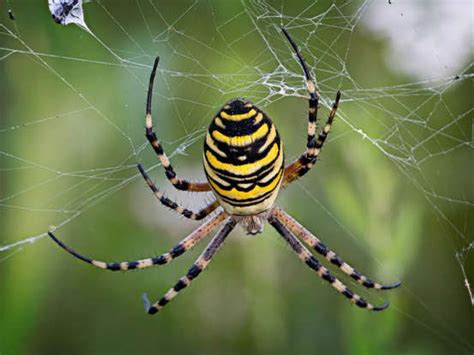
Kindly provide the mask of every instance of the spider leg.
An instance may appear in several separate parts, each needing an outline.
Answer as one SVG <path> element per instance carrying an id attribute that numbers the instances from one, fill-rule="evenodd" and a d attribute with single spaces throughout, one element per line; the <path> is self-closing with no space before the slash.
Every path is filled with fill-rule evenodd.
<path id="1" fill-rule="evenodd" d="M 297 160 L 285 167 L 283 186 L 284 187 L 305 174 L 314 166 L 329 133 L 333 123 L 334 118 L 336 114 L 341 94 L 338 90 L 336 98 L 325 125 L 317 138 L 313 136 L 313 137 L 307 144 L 307 150 Z M 312 134 L 309 128 L 308 129 L 308 138 Z"/>
<path id="2" fill-rule="evenodd" d="M 323 244 L 320 240 L 284 211 L 276 206 L 273 210 L 273 215 L 294 235 L 302 239 L 307 245 L 311 247 L 320 254 L 327 260 L 333 264 L 339 267 L 341 271 L 348 275 L 360 284 L 368 288 L 372 288 L 382 290 L 386 290 L 395 288 L 401 285 L 400 281 L 394 283 L 390 285 L 384 285 L 374 282 L 353 268 L 345 262 L 333 251 Z"/>
<path id="3" fill-rule="evenodd" d="M 151 104 L 152 106 L 153 85 L 154 79 L 159 61 L 159 56 L 155 60 L 153 68 L 150 76 L 147 96 L 145 134 L 165 170 L 166 176 L 171 183 L 176 189 L 180 190 L 201 192 L 211 190 L 207 182 L 199 183 L 190 182 L 186 180 L 177 178 L 176 174 L 157 137 L 153 129 L 152 123 Z"/>
<path id="4" fill-rule="evenodd" d="M 315 85 L 313 81 L 309 70 L 304 59 L 299 50 L 298 47 L 285 28 L 281 28 L 283 33 L 289 42 L 296 54 L 302 68 L 303 69 L 307 84 L 307 88 L 310 96 L 309 100 L 308 123 L 308 131 L 307 144 L 315 137 L 316 125 L 318 110 L 319 97 L 316 91 Z"/>
<path id="5" fill-rule="evenodd" d="M 181 277 L 177 283 L 160 299 L 156 303 L 152 304 L 148 299 L 146 294 L 143 295 L 146 310 L 148 314 L 154 314 L 159 311 L 175 297 L 181 290 L 185 288 L 207 267 L 211 260 L 225 240 L 226 238 L 236 225 L 236 222 L 232 219 L 228 219 L 227 223 L 219 230 L 203 252 L 194 263 L 185 276 Z"/>
<path id="6" fill-rule="evenodd" d="M 92 259 L 80 254 L 62 242 L 50 231 L 48 231 L 48 235 L 63 249 L 75 257 L 98 268 L 114 271 L 126 271 L 136 269 L 142 269 L 156 265 L 160 265 L 167 264 L 177 257 L 181 255 L 188 250 L 192 248 L 197 244 L 208 234 L 225 220 L 229 216 L 224 212 L 220 213 L 199 227 L 175 246 L 168 252 L 161 255 L 144 259 L 134 261 L 114 262 L 106 262 Z"/>
<path id="7" fill-rule="evenodd" d="M 338 90 L 336 99 L 325 126 L 316 140 L 316 125 L 318 110 L 319 97 L 314 83 L 305 61 L 298 48 L 298 47 L 285 28 L 282 28 L 282 31 L 292 47 L 297 57 L 304 72 L 305 77 L 309 94 L 309 103 L 307 137 L 307 148 L 300 158 L 289 165 L 285 168 L 283 186 L 286 186 L 297 178 L 302 176 L 313 167 L 315 163 L 332 125 L 337 109 L 341 94 Z"/>
<path id="8" fill-rule="evenodd" d="M 138 168 L 145 181 L 157 199 L 165 206 L 169 208 L 177 213 L 182 215 L 187 218 L 194 220 L 200 220 L 204 218 L 214 211 L 220 205 L 217 200 L 197 212 L 195 212 L 178 205 L 177 203 L 164 196 L 162 192 L 158 190 L 156 186 L 150 178 L 141 164 L 138 164 Z"/>
<path id="9" fill-rule="evenodd" d="M 387 308 L 389 304 L 387 301 L 381 306 L 375 306 L 369 303 L 358 295 L 353 292 L 332 274 L 328 269 L 321 265 L 317 259 L 309 252 L 297 238 L 293 236 L 283 223 L 279 221 L 275 215 L 271 215 L 268 220 L 269 222 L 277 231 L 296 253 L 301 260 L 309 267 L 317 273 L 319 277 L 327 281 L 340 293 L 349 299 L 351 303 L 353 303 L 362 308 L 374 311 L 381 311 Z"/>

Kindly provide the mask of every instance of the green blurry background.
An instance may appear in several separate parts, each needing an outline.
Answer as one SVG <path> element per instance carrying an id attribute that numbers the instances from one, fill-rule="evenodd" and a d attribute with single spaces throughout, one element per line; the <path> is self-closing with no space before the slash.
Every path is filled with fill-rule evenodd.
<path id="1" fill-rule="evenodd" d="M 274 354 L 471 354 L 473 350 L 473 314 L 460 265 L 472 275 L 474 255 L 469 251 L 461 265 L 454 256 L 472 241 L 472 67 L 460 72 L 458 78 L 446 76 L 437 81 L 417 84 L 418 79 L 399 72 L 384 59 L 390 54 L 387 40 L 369 30 L 357 20 L 371 6 L 392 6 L 386 2 L 275 2 L 93 1 L 85 5 L 86 21 L 96 37 L 74 26 L 60 27 L 51 20 L 45 1 L 10 1 L 0 3 L 0 247 L 34 236 L 41 237 L 33 244 L 25 243 L 0 252 L 0 354 L 211 354 L 269 353 Z M 145 315 L 140 297 L 146 291 L 154 301 L 182 276 L 200 252 L 199 247 L 165 267 L 126 273 L 111 273 L 97 270 L 72 258 L 43 236 L 50 225 L 57 225 L 57 236 L 85 254 L 103 260 L 115 261 L 140 258 L 164 252 L 199 224 L 178 217 L 158 205 L 135 170 L 137 161 L 155 169 L 151 172 L 160 187 L 187 206 L 199 207 L 211 198 L 172 191 L 143 136 L 146 83 L 155 54 L 162 56 L 154 101 L 154 122 L 168 152 L 185 152 L 172 157 L 178 174 L 203 180 L 200 158 L 203 130 L 219 106 L 232 97 L 245 96 L 262 106 L 277 124 L 284 141 L 288 161 L 304 150 L 307 104 L 300 68 L 275 25 L 287 25 L 317 75 L 322 98 L 321 120 L 327 115 L 327 105 L 340 87 L 344 95 L 338 120 L 316 169 L 280 194 L 279 204 L 359 270 L 381 282 L 403 281 L 402 288 L 385 293 L 367 292 L 343 276 L 345 282 L 376 304 L 387 298 L 392 302 L 388 311 L 375 314 L 358 309 L 307 270 L 270 227 L 259 237 L 247 237 L 237 229 L 208 270 L 156 317 Z M 394 7 L 393 16 L 410 16 Z M 13 9 L 16 21 L 8 19 L 7 9 Z M 279 72 L 279 61 L 288 72 Z M 293 90 L 280 91 L 282 85 Z"/>

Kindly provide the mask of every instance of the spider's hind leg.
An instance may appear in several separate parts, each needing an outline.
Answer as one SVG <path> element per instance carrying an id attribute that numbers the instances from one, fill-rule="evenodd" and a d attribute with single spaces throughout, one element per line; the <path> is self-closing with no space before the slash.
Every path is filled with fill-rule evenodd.
<path id="1" fill-rule="evenodd" d="M 138 164 L 138 168 L 142 176 L 149 187 L 152 191 L 155 196 L 160 202 L 160 203 L 169 208 L 173 211 L 186 217 L 192 220 L 200 220 L 204 218 L 214 211 L 219 205 L 218 201 L 215 201 L 204 208 L 196 212 L 190 210 L 183 207 L 179 205 L 175 202 L 164 196 L 164 194 L 158 189 L 154 183 L 150 178 L 141 164 Z"/>
<path id="2" fill-rule="evenodd" d="M 296 43 L 285 28 L 281 28 L 283 33 L 289 42 L 294 51 L 303 70 L 306 80 L 306 84 L 309 94 L 309 99 L 307 137 L 307 149 L 297 160 L 285 167 L 283 184 L 283 188 L 293 181 L 307 173 L 315 164 L 331 128 L 336 114 L 341 94 L 338 90 L 335 101 L 330 112 L 325 126 L 316 138 L 316 127 L 318 111 L 319 97 L 314 83 L 309 70 L 303 57 Z"/>
<path id="3" fill-rule="evenodd" d="M 159 56 L 155 60 L 153 68 L 150 76 L 148 90 L 146 108 L 145 133 L 147 139 L 150 143 L 153 149 L 157 155 L 163 167 L 164 167 L 166 176 L 174 187 L 179 190 L 201 192 L 206 191 L 210 191 L 210 187 L 207 182 L 199 183 L 190 182 L 186 180 L 178 178 L 154 131 L 152 123 L 152 115 L 151 110 L 153 91 L 153 85 L 159 60 Z"/>
<path id="4" fill-rule="evenodd" d="M 316 128 L 315 124 L 313 125 L 310 121 L 308 124 L 308 136 L 307 149 L 297 160 L 285 167 L 283 186 L 286 186 L 298 178 L 306 174 L 316 163 L 322 148 L 332 127 L 339 103 L 341 93 L 338 91 L 331 110 L 329 114 L 325 125 L 317 137 L 315 136 Z"/>

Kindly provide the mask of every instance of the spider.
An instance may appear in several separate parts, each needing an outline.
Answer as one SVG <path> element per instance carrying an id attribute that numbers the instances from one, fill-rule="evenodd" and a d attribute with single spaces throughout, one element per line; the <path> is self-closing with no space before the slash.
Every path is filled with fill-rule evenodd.
<path id="1" fill-rule="evenodd" d="M 226 103 L 214 117 L 208 129 L 204 144 L 203 161 L 207 182 L 197 183 L 178 178 L 153 129 L 151 108 L 154 79 L 159 61 L 157 56 L 150 76 L 146 106 L 146 136 L 162 165 L 169 181 L 178 190 L 199 192 L 212 191 L 216 199 L 206 207 L 198 211 L 192 211 L 181 206 L 163 195 L 150 178 L 143 166 L 139 163 L 138 168 L 146 183 L 160 203 L 181 215 L 192 220 L 201 220 L 217 209 L 214 215 L 165 254 L 135 261 L 107 262 L 95 260 L 80 254 L 63 243 L 49 230 L 48 235 L 62 248 L 77 258 L 99 268 L 114 271 L 125 271 L 167 264 L 195 246 L 210 232 L 220 226 L 219 230 L 185 275 L 155 303 L 151 303 L 144 293 L 145 309 L 150 314 L 157 313 L 196 278 L 209 264 L 231 231 L 239 224 L 247 234 L 255 235 L 262 232 L 267 221 L 283 238 L 300 259 L 321 278 L 359 307 L 374 311 L 382 311 L 388 307 L 388 301 L 380 306 L 373 305 L 352 291 L 319 262 L 303 244 L 300 239 L 319 254 L 357 282 L 367 288 L 385 290 L 399 287 L 401 282 L 385 285 L 372 281 L 345 262 L 302 225 L 275 204 L 279 190 L 307 173 L 315 164 L 332 126 L 341 96 L 339 90 L 323 130 L 316 136 L 316 126 L 319 97 L 307 66 L 296 44 L 285 28 L 281 30 L 291 46 L 303 70 L 309 95 L 308 121 L 306 151 L 290 165 L 284 165 L 283 146 L 276 128 L 269 117 L 252 103 L 244 99 L 234 99 Z"/>

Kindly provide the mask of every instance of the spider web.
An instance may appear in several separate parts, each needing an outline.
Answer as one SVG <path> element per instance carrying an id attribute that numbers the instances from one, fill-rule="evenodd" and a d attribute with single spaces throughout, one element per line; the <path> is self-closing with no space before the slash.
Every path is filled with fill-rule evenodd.
<path id="1" fill-rule="evenodd" d="M 41 11 L 19 1 L 3 1 L 0 22 L 0 67 L 8 89 L 1 97 L 0 154 L 1 191 L 0 200 L 1 222 L 28 224 L 0 235 L 0 261 L 11 259 L 46 236 L 48 225 L 61 229 L 101 204 L 126 198 L 125 191 L 133 191 L 134 202 L 146 194 L 137 191 L 144 188 L 136 169 L 136 162 L 142 162 L 161 178 L 162 173 L 143 136 L 145 91 L 154 56 L 159 53 L 161 58 L 154 101 L 154 120 L 159 135 L 180 175 L 204 177 L 196 165 L 186 169 L 193 157 L 197 157 L 207 123 L 221 104 L 232 97 L 244 96 L 276 116 L 286 102 L 300 108 L 295 117 L 273 117 L 278 125 L 296 132 L 288 140 L 287 161 L 297 157 L 304 141 L 307 94 L 301 69 L 279 29 L 284 25 L 294 37 L 314 74 L 321 97 L 321 121 L 339 88 L 343 96 L 337 119 L 337 130 L 328 143 L 344 147 L 345 141 L 351 141 L 375 151 L 380 163 L 393 169 L 404 187 L 417 194 L 437 221 L 463 278 L 458 287 L 466 289 L 466 302 L 474 302 L 471 291 L 472 231 L 473 186 L 472 181 L 472 128 L 473 106 L 461 100 L 472 86 L 472 17 L 463 22 L 471 29 L 464 38 L 462 27 L 444 31 L 444 25 L 457 10 L 471 6 L 465 2 L 420 2 L 416 4 L 367 1 L 310 2 L 294 5 L 289 2 L 249 1 L 231 4 L 232 11 L 225 10 L 218 2 L 185 2 L 173 9 L 163 7 L 159 1 L 131 2 L 118 8 L 113 1 L 93 1 L 83 5 L 89 32 L 73 26 L 63 27 L 33 16 L 48 17 L 47 6 Z M 389 73 L 384 62 L 373 68 L 357 68 L 352 60 L 361 42 L 374 34 L 392 46 L 387 49 Z M 347 220 L 338 216 L 337 206 L 319 198 L 309 182 L 302 180 L 294 189 L 310 203 L 317 205 L 363 249 L 364 244 Z M 438 327 L 432 327 L 402 309 L 397 311 L 463 349 L 473 349 L 473 345 L 438 317 Z M 29 82 L 14 86 L 16 72 L 28 71 Z M 422 26 L 420 13 L 445 22 Z M 39 99 L 32 102 L 31 89 L 49 98 L 49 103 L 42 105 Z M 434 37 L 458 50 L 430 46 Z M 414 290 L 413 295 L 425 310 L 437 317 Z M 197 17 L 206 19 L 199 27 L 190 27 Z M 321 165 L 325 168 L 331 164 L 323 155 Z M 15 21 L 8 18 L 7 8 L 15 13 Z M 35 32 L 35 26 L 41 26 L 43 38 Z M 383 264 L 372 253 L 370 257 L 379 265 Z M 152 223 L 165 223 L 165 216 Z"/>

